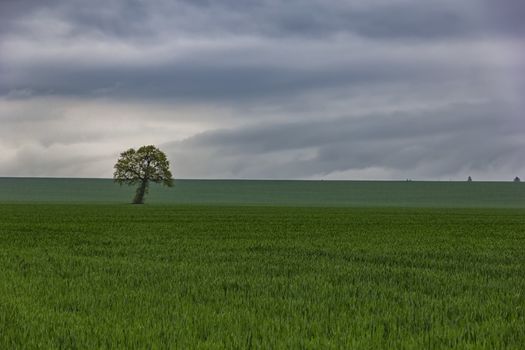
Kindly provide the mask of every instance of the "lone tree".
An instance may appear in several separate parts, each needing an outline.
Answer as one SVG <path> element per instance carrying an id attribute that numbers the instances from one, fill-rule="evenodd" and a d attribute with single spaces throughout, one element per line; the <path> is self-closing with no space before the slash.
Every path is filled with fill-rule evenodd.
<path id="1" fill-rule="evenodd" d="M 126 151 L 121 153 L 120 157 L 114 167 L 115 171 L 113 177 L 115 182 L 121 184 L 138 185 L 135 196 L 133 200 L 133 204 L 144 204 L 144 195 L 148 192 L 149 182 L 161 183 L 169 187 L 173 187 L 173 182 L 172 175 L 169 169 L 169 162 L 165 154 L 156 147 L 151 145 L 141 147 L 137 150 L 131 148 Z"/>
<path id="2" fill-rule="evenodd" d="M 468 176 L 467 182 L 472 182 L 472 177 L 470 176 Z"/>
<path id="3" fill-rule="evenodd" d="M 521 182 L 521 179 L 517 176 L 516 176 L 513 181 L 516 182 Z"/>

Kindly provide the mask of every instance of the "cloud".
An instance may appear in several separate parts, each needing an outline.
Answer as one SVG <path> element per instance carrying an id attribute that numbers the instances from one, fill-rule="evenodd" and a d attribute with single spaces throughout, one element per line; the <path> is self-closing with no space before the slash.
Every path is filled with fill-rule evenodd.
<path id="1" fill-rule="evenodd" d="M 507 166 L 509 171 L 518 171 L 525 160 L 520 148 L 525 146 L 525 142 L 520 140 L 525 132 L 525 127 L 518 118 L 503 120 L 499 116 L 501 108 L 497 103 L 452 105 L 436 110 L 420 110 L 405 114 L 399 113 L 363 116 L 351 118 L 345 117 L 327 121 L 298 122 L 205 132 L 182 141 L 164 145 L 174 156 L 176 161 L 183 169 L 202 164 L 185 158 L 185 154 L 199 154 L 204 164 L 206 159 L 228 160 L 223 165 L 213 162 L 213 167 L 223 171 L 230 176 L 247 178 L 254 177 L 270 178 L 307 177 L 320 177 L 347 171 L 361 171 L 375 167 L 392 174 L 407 176 L 441 177 L 462 174 L 466 171 L 480 171 L 489 166 Z M 486 142 L 496 133 L 500 138 Z"/>
<path id="2" fill-rule="evenodd" d="M 240 2 L 228 0 L 207 1 L 191 0 L 157 0 L 147 1 L 95 0 L 88 3 L 80 0 L 44 0 L 2 1 L 3 27 L 24 27 L 24 22 L 18 18 L 46 19 L 51 18 L 70 27 L 67 34 L 74 37 L 82 36 L 117 37 L 137 41 L 167 36 L 172 38 L 194 36 L 214 37 L 223 35 L 244 33 L 252 36 L 287 37 L 323 37 L 344 33 L 351 33 L 370 38 L 420 38 L 425 39 L 492 34 L 497 35 L 522 34 L 525 27 L 522 20 L 525 9 L 521 0 L 503 0 L 496 3 L 489 0 L 466 0 L 459 3 L 453 0 L 428 1 L 384 0 L 354 1 L 322 0 L 249 0 Z"/>
<path id="3" fill-rule="evenodd" d="M 522 173 L 523 123 L 519 121 L 523 110 L 523 44 L 525 7 L 520 0 L 504 0 L 496 4 L 490 0 L 442 1 L 390 0 L 350 1 L 326 0 L 222 0 L 136 1 L 25 0 L 0 2 L 0 151 L 0 175 L 110 176 L 113 159 L 122 149 L 146 143 L 163 144 L 177 165 L 176 177 L 196 177 L 337 178 L 346 176 L 443 178 L 475 173 L 477 177 L 496 178 L 505 172 Z"/>

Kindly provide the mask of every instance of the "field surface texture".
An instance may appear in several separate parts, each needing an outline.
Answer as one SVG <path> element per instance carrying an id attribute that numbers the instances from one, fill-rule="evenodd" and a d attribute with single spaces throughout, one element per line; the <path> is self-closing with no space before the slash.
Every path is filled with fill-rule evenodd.
<path id="1" fill-rule="evenodd" d="M 195 348 L 352 348 L 363 349 L 396 348 L 431 349 L 452 348 L 521 349 L 525 343 L 525 211 L 518 209 L 409 209 L 188 206 L 165 206 L 29 204 L 2 204 L 0 208 L 0 348 Z"/>
<path id="2" fill-rule="evenodd" d="M 146 202 L 170 204 L 213 204 L 246 205 L 323 206 L 384 207 L 388 206 L 407 207 L 450 207 L 525 208 L 525 183 L 501 182 L 439 182 L 399 181 L 268 181 L 246 180 L 175 180 L 175 187 L 168 189 L 155 185 L 151 186 L 150 194 L 146 196 Z M 123 203 L 130 202 L 134 193 L 134 187 L 120 186 L 109 179 L 6 178 L 0 178 L 0 202 L 42 202 Z"/>
<path id="3" fill-rule="evenodd" d="M 117 187 L 108 180 L 0 179 L 0 349 L 105 349 L 123 348 L 238 349 L 252 348 L 269 349 L 523 349 L 525 341 L 525 216 L 522 184 L 505 183 L 299 182 L 273 181 L 177 181 L 176 190 L 152 188 L 149 205 L 135 206 L 128 204 L 134 189 Z"/>

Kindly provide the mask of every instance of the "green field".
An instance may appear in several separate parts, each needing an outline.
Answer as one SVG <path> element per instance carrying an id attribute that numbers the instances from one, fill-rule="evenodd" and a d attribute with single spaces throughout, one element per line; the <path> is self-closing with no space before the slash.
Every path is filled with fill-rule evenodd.
<path id="1" fill-rule="evenodd" d="M 523 185 L 510 183 L 292 182 L 178 181 L 173 191 L 154 188 L 149 199 L 152 205 L 136 206 L 126 204 L 133 191 L 102 180 L 1 179 L 0 208 L 0 349 L 194 348 L 391 349 L 522 349 L 525 341 L 525 211 L 522 204 Z"/>
<path id="2" fill-rule="evenodd" d="M 153 185 L 145 202 L 168 204 L 201 204 L 254 205 L 374 207 L 452 207 L 525 208 L 525 183 L 501 182 L 470 182 L 366 181 L 265 181 L 243 180 L 176 180 L 173 188 L 168 189 Z M 133 188 L 126 186 L 121 187 L 109 179 L 9 178 L 0 178 L 0 202 L 41 202 L 126 203 L 131 201 L 134 192 Z"/>

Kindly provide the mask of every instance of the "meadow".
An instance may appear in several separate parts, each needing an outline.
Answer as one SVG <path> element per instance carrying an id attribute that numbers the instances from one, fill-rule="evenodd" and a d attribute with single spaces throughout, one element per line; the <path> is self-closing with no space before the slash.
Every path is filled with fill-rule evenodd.
<path id="1" fill-rule="evenodd" d="M 215 205 L 165 203 L 136 206 L 124 204 L 75 201 L 71 198 L 32 202 L 26 199 L 0 202 L 0 349 L 65 348 L 91 349 L 96 348 L 234 348 L 376 349 L 381 348 L 424 349 L 522 349 L 525 339 L 525 208 L 482 208 L 490 204 L 479 202 L 479 207 L 448 208 L 413 206 L 321 206 L 305 201 L 303 206 L 257 204 Z M 129 200 L 127 191 L 120 199 Z"/>

